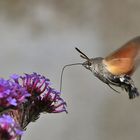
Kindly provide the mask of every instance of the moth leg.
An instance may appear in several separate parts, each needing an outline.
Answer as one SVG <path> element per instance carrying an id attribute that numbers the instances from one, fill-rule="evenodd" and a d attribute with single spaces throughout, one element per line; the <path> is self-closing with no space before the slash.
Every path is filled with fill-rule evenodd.
<path id="1" fill-rule="evenodd" d="M 111 89 L 120 94 L 120 92 L 115 89 L 109 84 L 107 84 Z"/>

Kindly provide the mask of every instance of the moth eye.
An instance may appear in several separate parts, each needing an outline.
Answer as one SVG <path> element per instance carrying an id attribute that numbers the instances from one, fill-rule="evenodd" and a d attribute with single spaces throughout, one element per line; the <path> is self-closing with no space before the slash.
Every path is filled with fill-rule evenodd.
<path id="1" fill-rule="evenodd" d="M 88 66 L 89 66 L 93 65 L 89 62 L 88 61 Z"/>

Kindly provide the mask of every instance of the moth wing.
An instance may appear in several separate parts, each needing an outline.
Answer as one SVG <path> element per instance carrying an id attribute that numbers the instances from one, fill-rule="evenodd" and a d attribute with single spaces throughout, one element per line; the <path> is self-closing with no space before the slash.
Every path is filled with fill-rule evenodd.
<path id="1" fill-rule="evenodd" d="M 132 74 L 136 68 L 138 63 L 139 63 L 140 57 L 140 37 L 137 37 L 130 41 L 120 48 L 106 57 L 104 60 L 104 64 L 105 64 L 108 71 L 115 75 L 128 74 Z"/>
<path id="2" fill-rule="evenodd" d="M 104 63 L 106 67 L 106 69 L 114 75 L 129 74 L 133 73 L 135 68 L 134 63 L 130 58 L 120 58 L 116 59 L 113 59 L 109 61 L 105 61 L 104 59 Z"/>

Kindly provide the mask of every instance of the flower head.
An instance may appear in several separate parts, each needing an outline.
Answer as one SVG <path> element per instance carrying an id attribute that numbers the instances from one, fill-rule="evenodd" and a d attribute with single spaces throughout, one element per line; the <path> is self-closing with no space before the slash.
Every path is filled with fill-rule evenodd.
<path id="1" fill-rule="evenodd" d="M 50 86 L 50 80 L 47 78 L 36 73 L 32 73 L 34 74 L 26 74 L 23 76 L 19 76 L 15 74 L 11 76 L 15 83 L 21 86 L 22 86 L 22 88 L 26 90 L 30 95 L 27 100 L 27 101 L 24 105 L 26 112 L 25 116 L 30 118 L 29 122 L 27 122 L 25 122 L 25 126 L 30 122 L 33 121 L 34 121 L 39 118 L 40 113 L 44 112 L 49 113 L 55 113 L 66 112 L 67 114 L 66 106 L 66 102 L 60 97 L 61 95 L 62 94 L 58 91 L 54 89 Z"/>
<path id="2" fill-rule="evenodd" d="M 30 96 L 30 94 L 24 89 L 26 88 L 24 88 L 18 84 L 12 81 L 3 79 L 4 78 L 0 78 L 0 111 L 1 111 L 6 108 L 13 107 L 17 106 L 26 101 L 26 98 Z"/>
<path id="3" fill-rule="evenodd" d="M 52 113 L 67 112 L 66 109 L 66 102 L 60 97 L 61 93 L 60 92 L 56 90 L 51 87 L 50 86 L 50 80 L 47 78 L 36 73 L 32 73 L 34 74 L 26 74 L 23 76 L 19 76 L 14 74 L 12 77 L 12 78 L 15 82 L 16 83 L 20 84 L 23 88 L 25 88 L 30 95 L 29 100 L 34 102 L 31 103 L 36 106 L 40 106 L 40 111 L 49 112 L 47 113 Z"/>
<path id="4" fill-rule="evenodd" d="M 29 123 L 34 121 L 38 119 L 40 114 L 41 113 L 45 112 L 46 113 L 55 113 L 66 112 L 67 114 L 66 106 L 66 102 L 60 97 L 61 93 L 50 86 L 50 80 L 47 78 L 36 73 L 32 73 L 34 74 L 25 74 L 24 76 L 20 76 L 15 74 L 11 76 L 9 80 L 5 80 L 1 78 L 0 79 L 0 139 L 3 138 L 3 139 L 12 140 L 19 136 L 23 133 L 22 129 L 26 128 L 26 127 Z"/>
<path id="5" fill-rule="evenodd" d="M 38 96 L 44 93 L 44 92 L 50 85 L 50 80 L 46 78 L 45 77 L 40 75 L 36 73 L 32 73 L 34 74 L 25 74 L 25 76 L 22 76 L 20 77 L 22 81 L 22 86 L 27 89 L 28 92 L 34 97 Z"/>

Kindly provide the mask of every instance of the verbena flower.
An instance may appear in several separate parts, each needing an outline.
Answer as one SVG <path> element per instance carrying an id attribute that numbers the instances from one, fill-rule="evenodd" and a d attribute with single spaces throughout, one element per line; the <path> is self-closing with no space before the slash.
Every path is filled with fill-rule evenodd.
<path id="1" fill-rule="evenodd" d="M 20 105 L 20 104 L 25 102 L 27 97 L 31 96 L 30 95 L 26 90 L 25 88 L 24 88 L 20 85 L 12 81 L 3 79 L 4 78 L 0 78 L 0 111 L 1 111 L 6 108 L 13 107 Z"/>
<path id="2" fill-rule="evenodd" d="M 31 96 L 28 98 L 28 102 L 26 103 L 24 108 L 26 108 L 26 112 L 24 115 L 25 118 L 29 118 L 29 119 L 24 121 L 23 124 L 25 126 L 27 126 L 29 122 L 34 121 L 39 118 L 40 113 L 44 112 L 45 113 L 55 113 L 66 112 L 67 114 L 66 106 L 66 102 L 60 97 L 61 93 L 60 92 L 56 90 L 51 87 L 50 86 L 50 80 L 47 78 L 36 73 L 32 73 L 34 74 L 25 74 L 24 76 L 12 75 L 11 77 L 15 82 L 19 84 L 26 89 Z"/>
<path id="3" fill-rule="evenodd" d="M 41 110 L 39 111 L 51 113 L 67 112 L 66 107 L 66 102 L 60 97 L 61 93 L 60 92 L 56 90 L 51 87 L 50 86 L 50 80 L 47 78 L 36 73 L 32 73 L 34 74 L 25 74 L 24 76 L 12 75 L 11 77 L 15 82 L 15 83 L 19 84 L 24 88 L 25 88 L 30 95 L 28 99 L 29 102 L 32 102 L 33 105 L 42 106 L 39 109 Z"/>
<path id="4" fill-rule="evenodd" d="M 19 125 L 19 124 L 16 123 L 13 118 L 9 115 L 4 115 L 0 116 L 0 140 L 13 140 L 19 136 L 23 134 L 23 131 Z"/>
<path id="5" fill-rule="evenodd" d="M 0 79 L 0 138 L 3 137 L 7 137 L 7 140 L 11 140 L 15 137 L 22 135 L 23 132 L 22 129 L 25 129 L 28 124 L 33 121 L 37 120 L 39 117 L 40 113 L 44 112 L 45 113 L 55 113 L 66 112 L 67 114 L 66 106 L 66 102 L 60 97 L 61 93 L 50 86 L 50 80 L 47 78 L 36 73 L 31 73 L 33 74 L 25 74 L 24 76 L 20 76 L 15 74 L 11 76 L 10 80 L 5 80 L 1 78 Z"/>

